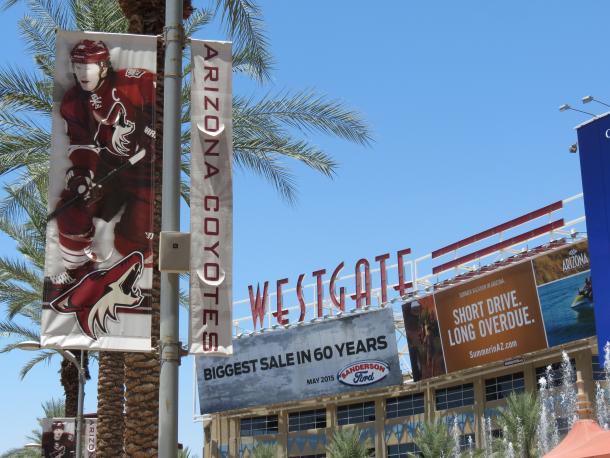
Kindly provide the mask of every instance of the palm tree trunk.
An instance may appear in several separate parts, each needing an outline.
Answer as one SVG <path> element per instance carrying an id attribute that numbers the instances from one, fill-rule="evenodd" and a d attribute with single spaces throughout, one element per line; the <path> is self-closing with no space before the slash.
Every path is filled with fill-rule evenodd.
<path id="1" fill-rule="evenodd" d="M 115 386 L 125 386 L 125 395 L 124 402 L 111 403 L 101 398 L 110 394 L 100 390 L 98 396 L 98 418 L 114 419 L 125 410 L 123 439 L 123 450 L 128 457 L 157 457 L 158 417 L 159 359 L 158 349 L 160 301 L 159 296 L 160 276 L 158 271 L 154 271 L 151 303 L 152 309 L 152 345 L 154 350 L 151 354 L 137 353 L 124 353 L 124 372 L 104 366 L 100 363 L 100 379 L 114 380 Z M 117 0 L 129 23 L 129 33 L 159 35 L 163 31 L 165 11 L 165 0 Z M 162 153 L 163 79 L 158 76 L 156 99 L 156 148 L 154 233 L 158 234 L 160 230 L 161 175 Z M 158 47 L 157 64 L 157 73 L 162 76 L 164 60 L 163 46 L 161 42 Z M 116 443 L 121 432 L 117 429 L 112 432 L 103 429 L 97 434 L 110 434 L 107 444 Z M 101 443 L 99 443 L 100 456 L 121 456 Z M 189 17 L 193 10 L 191 0 L 184 0 L 184 9 L 185 17 Z M 153 255 L 153 265 L 157 265 L 158 247 L 155 243 Z M 119 374 L 124 374 L 124 379 L 119 379 Z"/>
<path id="2" fill-rule="evenodd" d="M 124 411 L 124 352 L 100 352 L 99 359 L 98 393 L 97 454 L 97 458 L 115 458 L 123 456 L 123 438 L 125 426 L 123 411 Z"/>
<path id="3" fill-rule="evenodd" d="M 158 345 L 160 331 L 159 327 L 160 305 L 160 274 L 156 269 L 153 276 L 152 304 L 152 345 L 155 350 L 151 353 L 127 353 L 125 359 L 126 410 L 124 443 L 125 451 L 129 457 L 140 458 L 156 457 L 158 453 L 158 407 L 159 375 L 160 371 Z M 163 32 L 165 13 L 165 0 L 119 0 L 119 4 L 129 21 L 129 33 L 158 35 Z M 157 65 L 156 124 L 155 197 L 154 222 L 154 233 L 159 234 L 161 227 L 161 183 L 163 131 L 163 84 L 164 50 L 163 42 L 158 42 Z M 184 11 L 187 18 L 192 12 L 191 0 L 184 0 Z M 158 261 L 158 246 L 155 242 L 153 253 L 153 265 L 156 266 Z"/>
<path id="4" fill-rule="evenodd" d="M 67 417 L 76 417 L 77 413 L 78 391 L 78 369 L 71 363 L 65 359 L 63 359 L 61 365 L 61 371 L 60 373 L 61 383 L 64 389 L 65 397 L 65 408 Z"/>
<path id="5" fill-rule="evenodd" d="M 78 368 L 73 365 L 70 361 L 63 359 L 61 364 L 60 375 L 61 384 L 64 388 L 65 400 L 65 413 L 66 417 L 77 417 L 79 380 L 79 373 Z M 85 371 L 86 378 L 89 379 L 88 366 L 88 352 L 82 352 L 83 358 L 82 365 Z M 75 353 L 75 357 L 80 361 L 81 353 L 80 351 Z"/>

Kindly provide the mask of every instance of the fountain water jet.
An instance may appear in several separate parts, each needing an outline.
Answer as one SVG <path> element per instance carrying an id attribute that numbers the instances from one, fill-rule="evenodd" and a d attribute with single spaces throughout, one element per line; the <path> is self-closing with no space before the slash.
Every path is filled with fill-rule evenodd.
<path id="1" fill-rule="evenodd" d="M 562 370 L 562 381 L 559 399 L 561 407 L 561 416 L 567 419 L 568 423 L 568 428 L 571 428 L 574 423 L 578 418 L 576 408 L 577 395 L 574 383 L 575 381 L 575 375 L 568 354 L 563 350 L 562 355 L 561 372 Z"/>
<path id="2" fill-rule="evenodd" d="M 460 435 L 459 424 L 458 419 L 456 414 L 454 417 L 452 431 L 452 436 L 454 444 L 453 451 L 453 457 L 456 458 L 460 458 L 461 453 L 460 446 Z"/>

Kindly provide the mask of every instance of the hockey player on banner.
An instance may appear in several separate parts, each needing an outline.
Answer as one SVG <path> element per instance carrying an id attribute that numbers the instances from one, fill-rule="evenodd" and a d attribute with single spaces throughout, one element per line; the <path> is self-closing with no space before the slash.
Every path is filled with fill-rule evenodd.
<path id="1" fill-rule="evenodd" d="M 42 340 L 43 345 L 60 347 L 147 350 L 150 345 L 150 295 L 152 272 L 152 220 L 154 196 L 153 184 L 155 140 L 154 128 L 156 40 L 152 37 L 62 32 L 58 35 L 57 66 L 55 80 L 53 123 L 53 147 L 50 183 Z M 63 54 L 68 72 L 60 67 Z"/>

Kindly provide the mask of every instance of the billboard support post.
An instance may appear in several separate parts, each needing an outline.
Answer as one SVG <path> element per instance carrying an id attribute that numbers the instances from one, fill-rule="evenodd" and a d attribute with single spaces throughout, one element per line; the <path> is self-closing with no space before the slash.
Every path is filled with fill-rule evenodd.
<path id="1" fill-rule="evenodd" d="M 164 33 L 165 48 L 164 67 L 163 146 L 162 197 L 162 231 L 179 231 L 180 189 L 180 109 L 182 73 L 182 50 L 184 34 L 182 24 L 182 0 L 166 0 L 166 13 Z M 178 318 L 179 278 L 177 273 L 161 272 L 160 313 L 160 337 L 159 346 L 161 365 L 160 369 L 158 446 L 159 456 L 163 458 L 173 458 L 177 456 L 178 436 L 178 375 L 181 348 L 179 339 Z"/>

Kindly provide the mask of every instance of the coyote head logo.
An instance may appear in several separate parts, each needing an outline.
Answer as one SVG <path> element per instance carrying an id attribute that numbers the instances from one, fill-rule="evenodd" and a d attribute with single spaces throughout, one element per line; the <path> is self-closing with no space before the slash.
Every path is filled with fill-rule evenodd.
<path id="1" fill-rule="evenodd" d="M 107 333 L 107 319 L 118 321 L 117 312 L 117 307 L 135 308 L 141 304 L 144 297 L 136 284 L 143 270 L 143 255 L 138 252 L 133 252 L 109 268 L 91 272 L 84 277 L 74 286 L 50 302 L 50 306 L 58 313 L 70 314 L 74 315 L 83 333 L 92 339 L 97 340 L 99 331 Z"/>

